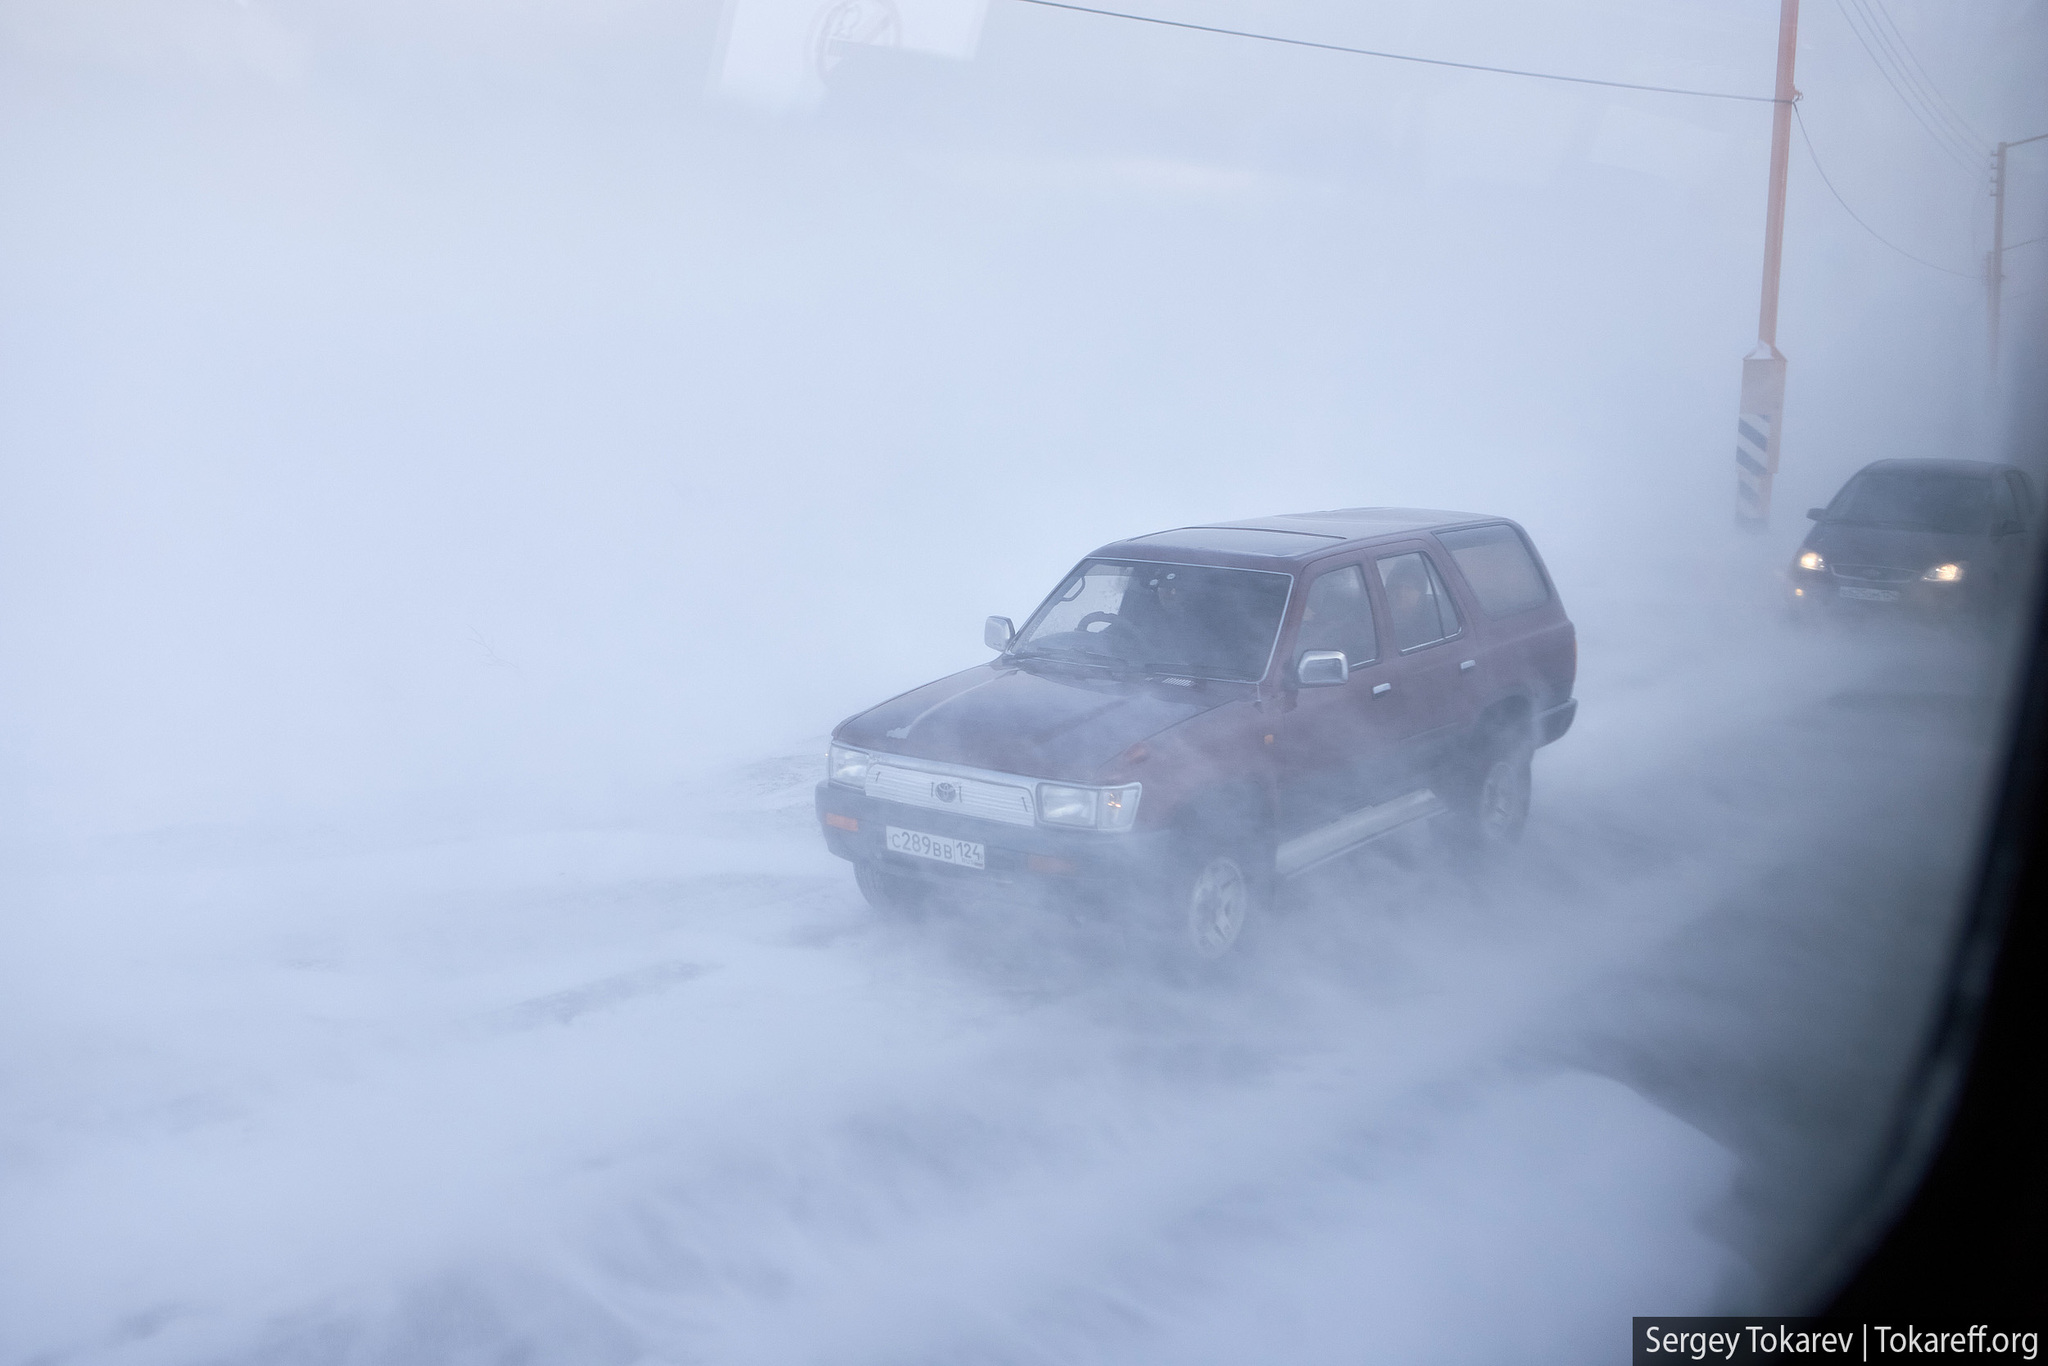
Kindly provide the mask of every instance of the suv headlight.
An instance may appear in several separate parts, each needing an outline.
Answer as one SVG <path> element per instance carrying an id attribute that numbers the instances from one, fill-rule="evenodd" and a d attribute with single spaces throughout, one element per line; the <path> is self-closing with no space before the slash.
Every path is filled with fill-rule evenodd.
<path id="1" fill-rule="evenodd" d="M 1825 566 L 1824 557 L 1818 552 L 1809 550 L 1802 553 L 1798 558 L 1797 563 L 1799 568 L 1810 571 L 1821 571 Z"/>
<path id="2" fill-rule="evenodd" d="M 1966 563 L 1948 562 L 1931 567 L 1923 576 L 1923 581 L 1951 583 L 1963 580 L 1967 567 Z"/>
<path id="3" fill-rule="evenodd" d="M 1081 787 L 1041 783 L 1038 788 L 1038 817 L 1045 824 L 1110 831 L 1128 830 L 1134 822 L 1141 791 L 1140 784 L 1106 788 Z"/>
<path id="4" fill-rule="evenodd" d="M 864 786 L 866 774 L 870 763 L 870 755 L 866 751 L 834 743 L 830 747 L 828 755 L 828 778 L 833 782 L 856 787 Z"/>

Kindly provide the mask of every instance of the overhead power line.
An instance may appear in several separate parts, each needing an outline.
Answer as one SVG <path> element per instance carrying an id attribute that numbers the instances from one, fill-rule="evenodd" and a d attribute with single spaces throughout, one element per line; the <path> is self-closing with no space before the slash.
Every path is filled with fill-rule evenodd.
<path id="1" fill-rule="evenodd" d="M 1824 184 L 1849 216 L 1878 242 L 1922 266 L 1962 278 L 1974 278 L 1970 272 L 1954 270 L 1918 256 L 1887 239 L 1860 216 L 1836 188 L 1821 163 L 1795 99 L 1782 101 L 1776 97 L 1653 85 L 1489 65 L 1378 50 L 1190 22 L 1072 3 L 1068 0 L 1017 0 L 1017 3 L 1196 32 L 1233 37 L 1330 52 L 1445 68 L 1618 89 L 1745 102 L 1789 105 L 1814 166 Z M 1851 18 L 1851 26 L 1886 79 L 1919 119 L 1920 107 L 1896 84 L 1890 70 Z M 1954 153 L 1951 144 L 1923 120 L 1923 125 L 1944 147 Z M 1909 61 L 1911 57 L 1900 38 L 1899 45 Z"/>
<path id="2" fill-rule="evenodd" d="M 1793 102 L 1792 109 L 1801 134 L 1817 173 L 1835 198 L 1853 220 L 1875 239 L 1895 252 L 1926 267 L 1948 274 L 1968 279 L 1977 278 L 1972 272 L 1954 270 L 1923 258 L 1899 246 L 1881 234 L 1860 216 L 1842 195 L 1828 176 L 1815 150 L 1797 103 Z"/>
<path id="3" fill-rule="evenodd" d="M 1962 132 L 1974 148 L 1989 147 L 1989 140 L 1971 126 L 1935 84 L 1908 45 L 1882 0 L 1868 0 L 1896 40 L 1896 45 L 1918 75 L 1920 84 L 1946 112 L 1948 121 Z"/>
<path id="4" fill-rule="evenodd" d="M 1617 89 L 1715 99 L 1774 104 L 1779 103 L 1775 97 L 1662 86 L 1504 67 L 1361 48 L 1245 30 L 1231 29 L 1052 0 L 1016 0 L 1021 3 L 1172 28 L 1346 54 L 1439 67 Z"/>
<path id="5" fill-rule="evenodd" d="M 1974 149 L 1949 126 L 1921 93 L 1871 12 L 1857 0 L 1836 0 L 1836 6 L 1883 79 L 1912 117 L 1948 156 L 1966 170 L 1976 170 Z"/>
<path id="6" fill-rule="evenodd" d="M 1909 51 L 1905 48 L 1902 36 L 1889 35 L 1863 0 L 1836 0 L 1836 5 L 1864 50 L 1901 103 L 1944 152 L 1967 172 L 1977 172 L 1987 150 L 1974 134 L 1958 130 L 1936 100 L 1922 91 L 1914 75 Z"/>

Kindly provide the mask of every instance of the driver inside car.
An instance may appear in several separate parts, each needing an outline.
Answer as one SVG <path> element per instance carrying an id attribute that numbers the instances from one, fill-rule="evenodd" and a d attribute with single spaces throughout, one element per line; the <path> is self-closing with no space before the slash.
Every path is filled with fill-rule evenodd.
<path id="1" fill-rule="evenodd" d="M 1136 649 L 1126 652 L 1141 661 L 1174 658 L 1184 652 L 1193 628 L 1191 607 L 1186 586 L 1175 572 L 1169 571 L 1147 580 L 1143 592 L 1127 597 L 1119 616 L 1129 628 Z"/>

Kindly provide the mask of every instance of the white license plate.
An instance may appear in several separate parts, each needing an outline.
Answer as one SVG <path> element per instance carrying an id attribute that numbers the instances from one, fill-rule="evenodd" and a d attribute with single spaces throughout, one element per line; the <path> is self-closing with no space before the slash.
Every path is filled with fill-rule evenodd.
<path id="1" fill-rule="evenodd" d="M 957 866 L 980 870 L 985 869 L 985 848 L 982 843 L 938 836 L 892 826 L 886 826 L 886 846 L 890 851 Z"/>
<path id="2" fill-rule="evenodd" d="M 1898 590 L 1872 589 L 1848 586 L 1838 586 L 1838 592 L 1842 597 L 1864 601 L 1882 602 L 1896 601 L 1900 595 Z"/>

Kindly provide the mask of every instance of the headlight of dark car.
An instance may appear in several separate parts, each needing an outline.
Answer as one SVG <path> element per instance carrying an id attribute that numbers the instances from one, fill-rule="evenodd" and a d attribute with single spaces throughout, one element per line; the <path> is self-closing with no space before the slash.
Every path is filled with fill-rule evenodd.
<path id="1" fill-rule="evenodd" d="M 864 786 L 866 774 L 870 763 L 870 755 L 865 751 L 835 743 L 830 746 L 828 757 L 828 777 L 832 782 L 855 787 Z"/>

